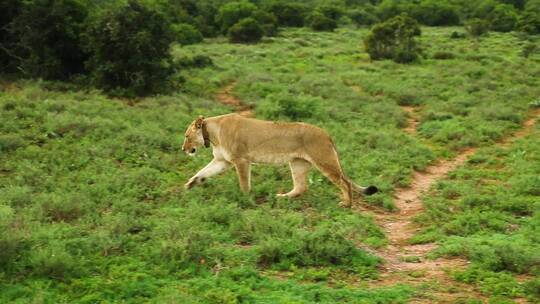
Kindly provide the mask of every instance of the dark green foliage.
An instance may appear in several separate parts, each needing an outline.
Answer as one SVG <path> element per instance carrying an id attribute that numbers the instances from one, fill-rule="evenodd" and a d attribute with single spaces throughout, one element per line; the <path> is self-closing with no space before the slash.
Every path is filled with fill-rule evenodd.
<path id="1" fill-rule="evenodd" d="M 498 4 L 488 16 L 488 20 L 490 24 L 490 29 L 494 31 L 505 32 L 512 31 L 515 27 L 518 19 L 518 15 L 514 7 L 510 5 Z"/>
<path id="2" fill-rule="evenodd" d="M 4 72 L 13 72 L 17 70 L 17 66 L 19 63 L 20 58 L 17 54 L 18 50 L 19 50 L 16 44 L 17 40 L 17 36 L 12 29 L 13 23 L 12 23 L 20 13 L 22 6 L 22 2 L 18 0 L 7 0 L 0 2 L 0 69 Z"/>
<path id="3" fill-rule="evenodd" d="M 335 20 L 337 20 L 342 16 L 344 15 L 345 9 L 345 8 L 334 3 L 327 3 L 329 4 L 324 4 L 319 6 L 315 8 L 315 11 L 317 11 L 321 13 L 328 18 Z"/>
<path id="4" fill-rule="evenodd" d="M 167 0 L 159 5 L 160 11 L 164 13 L 171 22 L 175 24 L 189 24 L 197 28 L 196 29 L 206 37 L 213 37 L 219 34 L 219 25 L 216 23 L 217 7 L 215 2 L 211 0 Z"/>
<path id="5" fill-rule="evenodd" d="M 274 36 L 277 34 L 278 30 L 278 25 L 277 18 L 271 13 L 262 10 L 258 10 L 253 14 L 252 18 L 256 20 L 261 26 L 263 30 L 264 34 L 264 36 Z"/>
<path id="6" fill-rule="evenodd" d="M 200 32 L 193 26 L 189 24 L 174 24 L 172 28 L 177 41 L 183 45 L 188 45 L 197 43 L 202 42 L 203 38 Z"/>
<path id="7" fill-rule="evenodd" d="M 465 24 L 465 28 L 469 35 L 473 37 L 479 37 L 487 34 L 489 30 L 489 23 L 486 21 L 481 19 L 475 18 L 468 20 Z"/>
<path id="8" fill-rule="evenodd" d="M 518 30 L 525 32 L 529 34 L 540 34 L 540 1 L 531 1 L 533 0 L 527 2 L 524 10 L 520 16 L 518 20 L 517 26 L 516 26 Z"/>
<path id="9" fill-rule="evenodd" d="M 300 27 L 304 25 L 304 19 L 306 15 L 307 11 L 306 6 L 298 2 L 282 1 L 271 3 L 268 10 L 274 14 L 277 19 L 278 24 L 281 26 Z"/>
<path id="10" fill-rule="evenodd" d="M 346 13 L 357 26 L 367 25 L 371 25 L 379 21 L 376 15 L 371 11 L 364 8 L 358 8 L 360 9 L 356 9 L 350 10 Z"/>
<path id="11" fill-rule="evenodd" d="M 244 18 L 234 25 L 228 29 L 228 37 L 230 42 L 237 43 L 249 43 L 258 42 L 264 36 L 264 31 L 260 24 L 256 20 L 252 18 Z"/>
<path id="12" fill-rule="evenodd" d="M 170 45 L 175 38 L 170 24 L 163 15 L 146 7 L 137 1 L 129 1 L 128 5 L 112 10 L 103 12 L 88 24 L 86 35 L 86 48 L 92 56 L 86 64 L 91 74 L 92 81 L 96 86 L 113 94 L 126 95 L 147 95 L 162 91 L 167 85 L 167 80 L 173 71 L 171 64 L 172 59 L 169 50 Z"/>
<path id="13" fill-rule="evenodd" d="M 460 20 L 457 9 L 453 6 L 447 2 L 435 0 L 424 0 L 417 6 L 415 6 L 411 14 L 416 19 L 421 23 L 426 25 L 435 26 L 451 25 L 455 25 L 459 24 Z"/>
<path id="14" fill-rule="evenodd" d="M 500 2 L 512 5 L 517 9 L 523 9 L 526 3 L 531 1 L 523 0 L 500 0 Z"/>
<path id="15" fill-rule="evenodd" d="M 453 31 L 450 36 L 450 38 L 455 39 L 457 39 L 466 38 L 466 34 L 461 32 Z"/>
<path id="16" fill-rule="evenodd" d="M 248 18 L 253 16 L 257 9 L 255 5 L 249 2 L 245 1 L 241 1 L 237 2 L 230 2 L 220 7 L 217 19 L 221 27 L 222 33 L 229 33 L 229 29 L 240 22 L 243 19 Z"/>
<path id="17" fill-rule="evenodd" d="M 316 11 L 310 15 L 309 18 L 309 23 L 311 28 L 316 31 L 333 31 L 336 27 L 337 29 L 337 21 L 324 15 L 322 12 Z"/>
<path id="18" fill-rule="evenodd" d="M 366 50 L 372 60 L 391 59 L 400 63 L 406 63 L 414 61 L 418 58 L 420 50 L 414 37 L 421 34 L 420 28 L 417 21 L 405 15 L 400 15 L 384 22 L 374 25 L 369 35 L 365 38 L 364 43 Z"/>
<path id="19" fill-rule="evenodd" d="M 403 13 L 412 14 L 413 5 L 411 1 L 403 0 L 383 0 L 377 7 L 377 14 L 380 20 L 384 21 L 399 15 Z"/>
<path id="20" fill-rule="evenodd" d="M 315 9 L 309 17 L 308 22 L 311 28 L 316 31 L 333 31 L 338 25 L 337 23 L 339 18 L 344 15 L 344 9 L 338 5 L 332 4 L 327 4 L 316 7 Z"/>
<path id="21" fill-rule="evenodd" d="M 174 62 L 178 65 L 184 68 L 200 68 L 209 67 L 214 65 L 213 62 L 212 58 L 205 55 L 196 55 L 192 57 L 183 57 L 179 58 Z"/>
<path id="22" fill-rule="evenodd" d="M 84 65 L 87 55 L 83 50 L 80 38 L 85 27 L 84 23 L 88 13 L 84 2 L 76 0 L 40 0 L 24 2 L 20 13 L 14 21 L 11 30 L 17 38 L 16 47 L 10 51 L 17 53 L 20 60 L 18 64 L 25 75 L 33 77 L 42 77 L 48 79 L 67 79 L 72 75 L 84 72 Z"/>

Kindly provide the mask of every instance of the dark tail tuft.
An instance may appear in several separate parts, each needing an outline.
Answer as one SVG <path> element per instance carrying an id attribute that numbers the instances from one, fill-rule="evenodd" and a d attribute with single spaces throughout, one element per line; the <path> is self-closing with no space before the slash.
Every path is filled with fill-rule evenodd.
<path id="1" fill-rule="evenodd" d="M 364 193 L 363 191 L 364 194 L 370 196 L 368 195 L 372 195 L 378 192 L 379 191 L 377 187 L 375 186 L 367 186 L 369 187 L 365 188 Z"/>

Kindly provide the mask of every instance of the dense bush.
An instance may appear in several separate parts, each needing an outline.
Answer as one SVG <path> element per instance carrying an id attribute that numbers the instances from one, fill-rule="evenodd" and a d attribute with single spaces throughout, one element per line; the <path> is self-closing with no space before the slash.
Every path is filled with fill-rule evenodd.
<path id="1" fill-rule="evenodd" d="M 315 10 L 321 13 L 325 16 L 331 19 L 336 20 L 337 20 L 345 14 L 345 8 L 336 4 L 324 4 L 316 7 Z"/>
<path id="2" fill-rule="evenodd" d="M 411 14 L 412 12 L 413 6 L 411 2 L 406 0 L 383 0 L 377 7 L 377 14 L 380 20 L 384 21 L 396 16 L 401 15 L 399 14 L 406 13 Z"/>
<path id="3" fill-rule="evenodd" d="M 272 12 L 277 19 L 278 25 L 282 26 L 299 27 L 304 26 L 304 19 L 307 12 L 306 6 L 300 3 L 294 2 L 283 1 L 279 1 L 271 4 L 268 8 L 269 11 Z"/>
<path id="4" fill-rule="evenodd" d="M 540 1 L 536 1 L 528 1 L 523 12 L 519 18 L 517 25 L 517 28 L 521 31 L 531 34 L 540 34 Z"/>
<path id="5" fill-rule="evenodd" d="M 254 19 L 259 23 L 263 30 L 264 36 L 274 36 L 276 35 L 278 31 L 278 27 L 277 18 L 271 13 L 261 10 L 255 11 L 252 17 Z"/>
<path id="6" fill-rule="evenodd" d="M 420 49 L 413 37 L 421 35 L 421 31 L 417 21 L 404 14 L 390 19 L 385 22 L 374 25 L 369 35 L 365 38 L 364 42 L 365 48 L 372 60 L 388 59 L 392 59 L 397 62 L 404 63 L 415 61 L 418 57 L 420 53 Z"/>
<path id="7" fill-rule="evenodd" d="M 222 33 L 228 33 L 229 29 L 243 19 L 248 18 L 253 16 L 257 9 L 255 5 L 249 2 L 245 1 L 238 2 L 231 2 L 224 5 L 219 8 L 219 12 L 217 18 L 218 22 L 220 25 Z"/>
<path id="8" fill-rule="evenodd" d="M 258 41 L 263 37 L 264 31 L 260 24 L 256 20 L 252 18 L 244 18 L 234 25 L 228 29 L 228 33 L 229 41 L 236 43 L 249 43 Z"/>
<path id="9" fill-rule="evenodd" d="M 511 31 L 515 28 L 516 22 L 517 24 L 518 15 L 516 11 L 512 5 L 499 4 L 492 10 L 488 16 L 488 21 L 490 24 L 490 29 L 494 31 L 505 32 Z"/>
<path id="10" fill-rule="evenodd" d="M 455 25 L 459 24 L 460 19 L 458 13 L 457 9 L 453 6 L 446 2 L 434 0 L 424 0 L 417 6 L 415 6 L 412 13 L 415 18 L 421 23 L 432 26 Z"/>
<path id="11" fill-rule="evenodd" d="M 130 1 L 127 5 L 113 10 L 104 12 L 89 23 L 86 33 L 86 48 L 92 54 L 87 66 L 91 73 L 92 82 L 97 86 L 114 94 L 129 95 L 144 95 L 158 92 L 166 86 L 168 78 L 173 71 L 171 64 L 172 59 L 169 50 L 170 44 L 174 40 L 174 36 L 171 25 L 163 15 L 146 7 L 135 1 Z"/>
<path id="12" fill-rule="evenodd" d="M 195 44 L 201 42 L 203 39 L 202 34 L 193 26 L 189 24 L 176 24 L 172 26 L 175 35 L 176 41 L 183 45 Z"/>
<path id="13" fill-rule="evenodd" d="M 16 43 L 17 39 L 11 28 L 13 20 L 19 15 L 22 7 L 22 2 L 18 0 L 6 0 L 0 2 L 0 70 L 7 72 L 15 71 L 18 64 L 17 47 Z"/>
<path id="14" fill-rule="evenodd" d="M 485 35 L 489 30 L 489 25 L 487 21 L 481 19 L 475 18 L 468 20 L 465 24 L 465 28 L 468 34 L 473 37 L 479 37 Z"/>
<path id="15" fill-rule="evenodd" d="M 338 19 L 344 15 L 344 10 L 342 7 L 332 4 L 328 4 L 324 5 L 321 5 L 316 8 L 309 17 L 308 21 L 310 26 L 313 30 L 320 31 L 332 31 L 337 27 L 338 23 Z"/>
<path id="16" fill-rule="evenodd" d="M 20 61 L 20 67 L 24 74 L 33 77 L 42 77 L 48 79 L 66 79 L 75 74 L 84 72 L 84 62 L 87 57 L 81 46 L 80 38 L 88 12 L 84 2 L 77 0 L 56 1 L 52 0 L 24 1 L 20 14 L 14 19 L 12 31 L 18 38 L 16 51 Z"/>
<path id="17" fill-rule="evenodd" d="M 377 17 L 373 12 L 364 8 L 357 8 L 359 9 L 355 9 L 348 11 L 347 16 L 358 26 L 367 25 L 371 25 L 379 21 Z"/>
<path id="18" fill-rule="evenodd" d="M 333 31 L 336 27 L 337 29 L 337 21 L 324 15 L 322 12 L 316 11 L 309 17 L 309 22 L 310 26 L 313 30 L 320 31 Z"/>

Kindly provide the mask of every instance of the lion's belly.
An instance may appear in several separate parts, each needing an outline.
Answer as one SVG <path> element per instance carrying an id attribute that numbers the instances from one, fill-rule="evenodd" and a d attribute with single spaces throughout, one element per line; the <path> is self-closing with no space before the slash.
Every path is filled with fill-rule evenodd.
<path id="1" fill-rule="evenodd" d="M 280 164 L 287 163 L 296 158 L 300 157 L 299 155 L 287 153 L 271 153 L 273 154 L 255 155 L 251 155 L 250 160 L 255 163 L 274 164 Z"/>

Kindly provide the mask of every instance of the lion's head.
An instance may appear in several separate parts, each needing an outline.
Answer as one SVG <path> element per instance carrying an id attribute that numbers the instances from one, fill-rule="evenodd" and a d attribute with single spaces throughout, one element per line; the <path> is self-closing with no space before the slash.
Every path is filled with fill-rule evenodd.
<path id="1" fill-rule="evenodd" d="M 187 154 L 191 156 L 195 155 L 197 148 L 204 145 L 205 143 L 203 132 L 204 116 L 200 116 L 190 124 L 185 132 L 185 136 L 184 141 L 182 146 L 182 150 Z"/>

